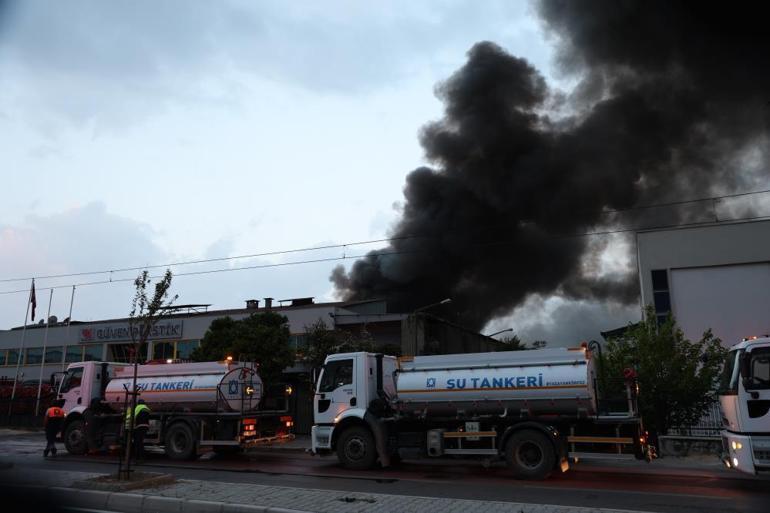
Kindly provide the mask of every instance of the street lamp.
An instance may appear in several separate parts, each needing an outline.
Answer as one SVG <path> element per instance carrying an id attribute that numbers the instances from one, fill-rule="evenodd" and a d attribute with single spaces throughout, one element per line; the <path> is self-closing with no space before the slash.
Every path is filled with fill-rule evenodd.
<path id="1" fill-rule="evenodd" d="M 426 310 L 435 306 L 451 303 L 451 298 L 446 298 L 441 301 L 420 307 L 414 310 L 411 315 L 412 320 L 413 324 L 413 329 L 414 333 L 413 340 L 414 341 L 413 352 L 416 357 L 417 349 L 417 313 Z"/>
<path id="2" fill-rule="evenodd" d="M 513 330 L 513 328 L 506 328 L 508 329 L 501 330 L 491 334 L 485 336 L 489 337 L 492 337 L 499 334 L 506 332 L 512 332 Z"/>
<path id="3" fill-rule="evenodd" d="M 427 309 L 444 304 L 447 304 L 452 302 L 452 298 L 447 298 L 435 303 L 434 303 L 421 307 L 418 308 L 413 311 L 413 315 L 421 311 L 427 310 Z"/>

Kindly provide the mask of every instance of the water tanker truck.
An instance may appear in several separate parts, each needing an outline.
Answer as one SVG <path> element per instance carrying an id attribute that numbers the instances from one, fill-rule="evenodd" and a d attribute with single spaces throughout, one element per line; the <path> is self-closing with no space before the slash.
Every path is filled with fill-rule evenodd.
<path id="1" fill-rule="evenodd" d="M 599 394 L 599 381 L 590 352 L 582 348 L 407 357 L 400 358 L 363 352 L 329 355 L 317 382 L 314 400 L 314 425 L 312 429 L 312 453 L 336 453 L 341 465 L 351 469 L 367 469 L 378 463 L 387 467 L 394 459 L 421 457 L 430 458 L 467 456 L 491 462 L 504 459 L 516 478 L 543 479 L 555 470 L 567 471 L 570 459 L 597 457 L 651 459 L 656 456 L 647 439 L 636 404 L 638 389 L 633 372 L 628 372 L 617 389 L 623 395 L 612 401 Z"/>
<path id="2" fill-rule="evenodd" d="M 278 443 L 292 439 L 291 429 L 293 422 L 288 409 L 291 387 L 282 385 L 268 387 L 262 381 L 254 365 L 228 361 L 217 362 L 181 363 L 164 363 L 137 365 L 137 394 L 151 409 L 150 426 L 145 441 L 146 445 L 163 446 L 167 455 L 174 459 L 189 459 L 197 456 L 199 448 L 209 447 L 218 452 L 229 452 L 264 443 Z M 59 380 L 58 398 L 63 399 L 66 416 L 62 437 L 67 451 L 74 454 L 84 454 L 89 450 L 88 436 L 92 437 L 91 443 L 99 447 L 119 444 L 124 432 L 124 413 L 131 403 L 130 392 L 133 388 L 134 366 L 129 364 L 89 361 L 70 364 Z M 86 418 L 93 418 L 94 432 L 86 433 Z"/>

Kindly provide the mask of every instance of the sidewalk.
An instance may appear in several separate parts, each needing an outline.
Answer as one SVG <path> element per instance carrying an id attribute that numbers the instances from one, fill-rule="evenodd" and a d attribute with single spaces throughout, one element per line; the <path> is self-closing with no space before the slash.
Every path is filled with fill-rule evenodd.
<path id="1" fill-rule="evenodd" d="M 186 513 L 198 512 L 225 513 L 246 512 L 261 513 L 642 513 L 619 510 L 475 500 L 466 500 L 297 488 L 239 483 L 191 480 L 181 480 L 174 484 L 124 493 L 114 493 L 72 488 L 75 482 L 98 474 L 49 470 L 26 471 L 0 470 L 0 479 L 4 484 L 14 479 L 16 489 L 23 488 L 38 495 L 47 494 L 59 505 L 84 509 L 144 513 L 163 513 L 167 512 Z M 44 488 L 40 482 L 51 483 Z"/>

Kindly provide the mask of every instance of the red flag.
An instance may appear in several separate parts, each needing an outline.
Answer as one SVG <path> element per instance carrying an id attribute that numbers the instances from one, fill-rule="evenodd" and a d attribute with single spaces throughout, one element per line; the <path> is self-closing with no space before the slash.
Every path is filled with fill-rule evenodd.
<path id="1" fill-rule="evenodd" d="M 33 279 L 30 293 L 31 313 L 31 320 L 34 321 L 35 319 L 36 297 L 35 292 L 35 288 L 34 279 Z"/>

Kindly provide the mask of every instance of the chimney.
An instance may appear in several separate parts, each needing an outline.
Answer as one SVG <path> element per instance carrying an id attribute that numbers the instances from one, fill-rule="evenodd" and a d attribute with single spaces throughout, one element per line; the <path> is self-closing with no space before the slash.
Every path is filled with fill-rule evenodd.
<path id="1" fill-rule="evenodd" d="M 252 309 L 258 309 L 259 307 L 259 300 L 255 299 L 248 299 L 250 300 L 246 300 L 246 308 L 251 310 Z"/>
<path id="2" fill-rule="evenodd" d="M 269 310 L 272 308 L 272 304 L 273 298 L 269 297 L 265 297 L 267 298 L 264 298 L 265 305 L 265 309 L 268 310 Z"/>

